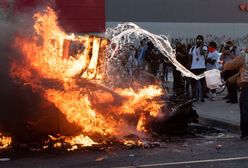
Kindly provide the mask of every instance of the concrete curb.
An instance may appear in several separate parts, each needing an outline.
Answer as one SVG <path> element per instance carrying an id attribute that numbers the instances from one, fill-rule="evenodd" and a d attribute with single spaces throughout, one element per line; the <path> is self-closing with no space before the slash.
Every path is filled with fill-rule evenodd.
<path id="1" fill-rule="evenodd" d="M 235 133 L 240 134 L 240 128 L 239 124 L 229 123 L 231 122 L 215 119 L 204 116 L 200 116 L 199 119 L 199 123 L 201 123 L 205 125 L 208 125 L 212 127 L 217 127 L 222 129 L 226 129 L 228 131 L 232 133 Z"/>

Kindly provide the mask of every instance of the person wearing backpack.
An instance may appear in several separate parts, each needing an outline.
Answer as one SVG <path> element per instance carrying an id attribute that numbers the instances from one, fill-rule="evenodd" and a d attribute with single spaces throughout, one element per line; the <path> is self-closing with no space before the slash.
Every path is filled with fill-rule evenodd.
<path id="1" fill-rule="evenodd" d="M 203 73 L 206 69 L 206 64 L 207 50 L 207 46 L 204 45 L 204 38 L 202 35 L 198 35 L 196 38 L 196 45 L 191 48 L 189 53 L 191 57 L 191 67 L 190 65 L 191 72 L 195 74 L 195 75 L 199 75 Z M 203 78 L 199 80 L 192 79 L 191 81 L 192 91 L 192 97 L 197 99 L 198 101 L 199 97 L 203 103 L 206 96 L 206 88 L 205 79 Z"/>

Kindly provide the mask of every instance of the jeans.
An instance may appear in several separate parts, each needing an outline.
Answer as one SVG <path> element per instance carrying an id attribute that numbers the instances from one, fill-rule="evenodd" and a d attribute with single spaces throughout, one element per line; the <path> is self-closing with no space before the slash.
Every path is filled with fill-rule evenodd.
<path id="1" fill-rule="evenodd" d="M 248 87 L 243 87 L 242 89 L 241 87 L 241 92 L 239 101 L 240 111 L 240 126 L 241 134 L 245 136 L 248 136 Z"/>
<path id="2" fill-rule="evenodd" d="M 192 90 L 192 94 L 193 98 L 205 98 L 206 96 L 206 89 L 205 78 L 199 79 L 201 80 L 196 80 L 192 78 L 191 82 Z M 204 73 L 205 69 L 193 69 L 190 71 L 196 75 L 198 75 Z"/>
<path id="3" fill-rule="evenodd" d="M 200 97 L 203 98 L 202 88 L 201 84 L 199 80 L 197 80 L 196 83 L 196 97 Z"/>

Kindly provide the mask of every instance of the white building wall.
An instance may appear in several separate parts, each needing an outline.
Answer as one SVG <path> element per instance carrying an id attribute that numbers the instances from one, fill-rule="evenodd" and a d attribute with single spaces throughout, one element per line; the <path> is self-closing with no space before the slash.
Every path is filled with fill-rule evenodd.
<path id="1" fill-rule="evenodd" d="M 157 34 L 162 34 L 166 35 L 170 39 L 181 39 L 185 40 L 187 39 L 194 38 L 199 34 L 201 34 L 205 36 L 205 37 L 209 39 L 211 38 L 215 40 L 218 38 L 218 40 L 224 41 L 230 39 L 243 43 L 246 38 L 248 34 L 248 23 L 174 23 L 168 22 L 170 23 L 160 22 L 133 22 L 136 24 L 140 27 L 147 30 L 152 33 Z M 106 22 L 106 26 L 109 27 L 115 27 L 119 22 Z"/>

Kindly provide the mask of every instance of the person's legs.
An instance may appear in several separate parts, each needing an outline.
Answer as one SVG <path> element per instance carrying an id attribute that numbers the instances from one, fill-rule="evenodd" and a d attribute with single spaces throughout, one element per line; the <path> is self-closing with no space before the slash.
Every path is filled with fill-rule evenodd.
<path id="1" fill-rule="evenodd" d="M 192 94 L 192 98 L 196 98 L 196 87 L 197 79 L 196 81 L 193 77 L 191 80 L 191 88 Z M 194 69 L 190 71 L 192 72 L 192 73 L 196 75 L 197 75 L 197 70 Z"/>
<path id="2" fill-rule="evenodd" d="M 211 100 L 216 100 L 216 89 L 212 89 L 211 91 L 210 89 L 211 94 L 212 98 L 211 96 Z"/>
<path id="3" fill-rule="evenodd" d="M 204 78 L 199 80 L 196 80 L 192 78 L 191 82 L 192 88 L 192 92 L 193 98 L 203 98 L 205 95 L 205 89 L 203 85 L 203 83 L 205 80 Z M 193 73 L 196 75 L 199 75 L 203 73 L 205 69 L 193 69 L 192 72 Z"/>
<path id="4" fill-rule="evenodd" d="M 226 102 L 230 103 L 237 103 L 238 101 L 237 88 L 237 84 L 229 84 L 229 93 L 230 97 L 229 101 Z"/>
<path id="5" fill-rule="evenodd" d="M 227 103 L 237 103 L 237 98 L 238 100 L 237 93 L 237 84 L 232 84 L 228 82 L 226 84 L 228 93 L 226 97 L 224 97 L 228 99 Z M 232 76 L 237 74 L 239 72 L 236 70 L 228 70 L 230 71 L 226 71 L 225 74 L 225 81 L 228 81 L 228 78 L 232 77 Z"/>
<path id="6" fill-rule="evenodd" d="M 230 98 L 230 86 L 229 82 L 226 82 L 227 94 L 223 99 L 225 99 L 229 100 Z"/>
<path id="7" fill-rule="evenodd" d="M 206 89 L 205 78 L 203 78 L 200 80 L 201 88 L 201 94 L 202 92 L 201 97 L 201 98 L 205 98 L 206 96 Z"/>
<path id="8" fill-rule="evenodd" d="M 232 71 L 228 70 L 224 72 L 224 80 L 226 81 L 227 95 L 223 98 L 226 99 L 230 100 L 231 96 L 230 91 L 231 93 L 231 85 L 228 81 L 228 78 L 232 76 Z"/>
<path id="9" fill-rule="evenodd" d="M 190 78 L 186 77 L 185 82 L 186 80 L 186 87 L 185 85 L 186 89 L 185 87 L 186 95 L 187 96 L 191 95 L 190 94 L 190 88 L 189 90 L 190 84 Z"/>
<path id="10" fill-rule="evenodd" d="M 196 98 L 196 80 L 192 78 L 191 83 L 192 97 L 192 98 Z"/>
<path id="11" fill-rule="evenodd" d="M 196 82 L 196 97 L 198 100 L 201 96 L 201 87 L 200 82 L 198 79 Z"/>
<path id="12" fill-rule="evenodd" d="M 240 126 L 241 134 L 241 138 L 246 137 L 248 137 L 248 87 L 245 87 L 241 89 L 240 100 L 239 99 L 240 111 Z"/>
<path id="13" fill-rule="evenodd" d="M 205 78 L 203 78 L 199 80 L 200 86 L 199 90 L 200 88 L 200 95 L 199 95 L 201 99 L 202 102 L 204 102 L 204 98 L 206 97 L 206 87 Z M 197 76 L 198 75 L 199 75 L 205 72 L 205 69 L 199 69 Z"/>
<path id="14" fill-rule="evenodd" d="M 164 62 L 163 67 L 163 71 L 165 72 L 163 72 L 165 80 L 168 81 L 168 67 Z"/>

